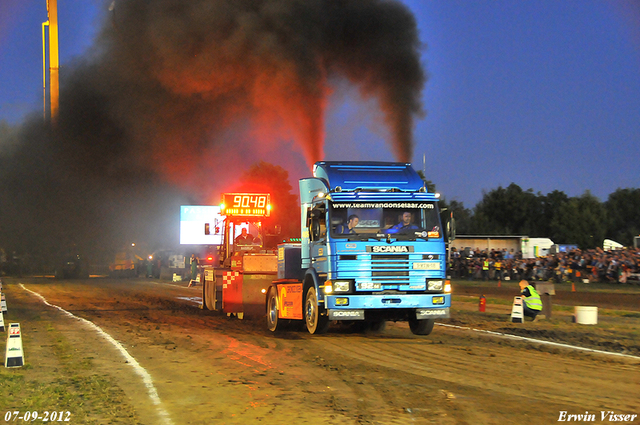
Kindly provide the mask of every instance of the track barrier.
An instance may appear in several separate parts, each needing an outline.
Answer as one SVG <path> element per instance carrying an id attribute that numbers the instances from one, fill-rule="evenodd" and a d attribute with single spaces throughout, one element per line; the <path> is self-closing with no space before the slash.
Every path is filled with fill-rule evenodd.
<path id="1" fill-rule="evenodd" d="M 523 304 L 522 306 L 523 301 L 522 297 L 518 296 L 516 296 L 513 303 L 512 308 L 511 318 L 511 322 L 519 323 L 523 323 L 524 321 Z"/>
<path id="2" fill-rule="evenodd" d="M 7 306 L 6 299 L 4 293 L 2 293 L 0 299 L 0 303 L 1 311 L 2 313 L 6 313 L 8 310 L 7 311 Z"/>
<path id="3" fill-rule="evenodd" d="M 11 323 L 9 326 L 9 330 L 7 339 L 5 361 L 5 368 L 18 367 L 22 367 L 24 364 L 24 355 L 21 336 L 20 323 Z"/>
<path id="4" fill-rule="evenodd" d="M 199 273 L 197 273 L 196 279 L 193 279 L 189 281 L 188 287 L 196 286 L 197 285 L 201 283 L 201 274 Z"/>

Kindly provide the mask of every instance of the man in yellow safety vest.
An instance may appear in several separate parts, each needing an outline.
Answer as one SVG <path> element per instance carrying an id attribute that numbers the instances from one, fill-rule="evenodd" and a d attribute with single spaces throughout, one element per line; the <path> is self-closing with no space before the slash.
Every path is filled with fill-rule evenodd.
<path id="1" fill-rule="evenodd" d="M 483 281 L 489 279 L 489 273 L 490 263 L 488 258 L 485 258 L 482 265 L 482 277 Z"/>
<path id="2" fill-rule="evenodd" d="M 541 312 L 542 308 L 542 303 L 541 298 L 539 294 L 536 290 L 534 286 L 529 284 L 526 280 L 521 280 L 519 284 L 524 301 L 523 306 L 523 312 L 524 316 L 530 317 L 533 319 Z"/>

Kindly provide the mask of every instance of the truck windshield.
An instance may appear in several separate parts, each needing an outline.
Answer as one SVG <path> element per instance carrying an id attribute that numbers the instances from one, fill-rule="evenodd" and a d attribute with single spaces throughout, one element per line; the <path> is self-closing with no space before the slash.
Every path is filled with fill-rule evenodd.
<path id="1" fill-rule="evenodd" d="M 256 247 L 261 247 L 263 242 L 262 229 L 261 221 L 244 221 L 242 222 L 234 222 L 230 227 L 234 228 L 230 235 L 230 242 L 235 246 L 235 250 L 249 250 Z"/>
<path id="2" fill-rule="evenodd" d="M 437 205 L 435 202 L 408 202 L 357 203 L 335 202 L 330 205 L 329 215 L 331 226 L 331 233 L 333 237 L 341 238 L 360 239 L 391 237 L 402 239 L 422 238 L 435 239 L 443 237 Z"/>

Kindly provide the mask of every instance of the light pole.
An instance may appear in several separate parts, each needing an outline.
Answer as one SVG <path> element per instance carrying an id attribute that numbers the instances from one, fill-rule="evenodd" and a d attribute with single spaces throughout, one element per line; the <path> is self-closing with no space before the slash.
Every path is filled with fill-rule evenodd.
<path id="1" fill-rule="evenodd" d="M 43 79 L 44 115 L 46 120 L 46 94 L 45 59 L 46 55 L 45 50 L 45 26 L 48 26 L 49 40 L 49 66 L 50 88 L 50 111 L 52 124 L 56 124 L 59 110 L 59 58 L 58 35 L 58 25 L 57 0 L 47 0 L 48 21 L 42 24 L 43 58 Z"/>

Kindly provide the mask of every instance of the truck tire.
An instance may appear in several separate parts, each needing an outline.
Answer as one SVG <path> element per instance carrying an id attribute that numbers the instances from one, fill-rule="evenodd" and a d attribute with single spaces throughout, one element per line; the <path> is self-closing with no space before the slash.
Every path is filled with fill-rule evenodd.
<path id="1" fill-rule="evenodd" d="M 205 278 L 203 285 L 203 300 L 204 308 L 211 311 L 215 310 L 215 289 L 216 285 L 215 278 L 214 274 L 214 281 L 207 281 Z"/>
<path id="2" fill-rule="evenodd" d="M 304 315 L 307 329 L 310 334 L 321 334 L 327 332 L 329 325 L 329 321 L 327 316 L 321 314 L 318 303 L 316 290 L 314 286 L 311 286 L 308 290 L 306 295 L 304 309 Z"/>
<path id="3" fill-rule="evenodd" d="M 434 319 L 423 319 L 409 318 L 409 327 L 413 334 L 418 335 L 429 335 L 432 331 L 435 321 Z"/>
<path id="4" fill-rule="evenodd" d="M 278 332 L 284 329 L 290 320 L 279 319 L 278 314 L 278 307 L 277 288 L 271 286 L 268 291 L 266 301 L 266 308 L 267 326 L 270 331 L 274 332 Z"/>

